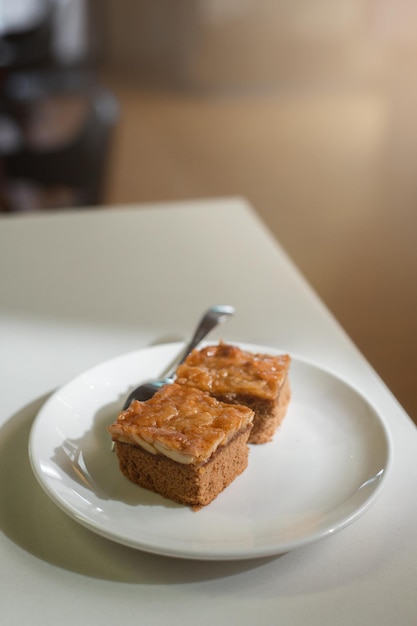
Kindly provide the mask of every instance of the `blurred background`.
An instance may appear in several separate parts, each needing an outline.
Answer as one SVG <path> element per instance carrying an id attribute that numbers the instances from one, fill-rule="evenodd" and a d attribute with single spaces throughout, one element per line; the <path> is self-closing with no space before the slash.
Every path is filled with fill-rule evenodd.
<path id="1" fill-rule="evenodd" d="M 417 330 L 417 3 L 413 0 L 77 0 L 0 0 L 0 205 L 3 213 L 27 213 L 94 206 L 104 210 L 110 205 L 233 195 L 247 198 L 384 381 L 417 423 L 416 358 Z"/>

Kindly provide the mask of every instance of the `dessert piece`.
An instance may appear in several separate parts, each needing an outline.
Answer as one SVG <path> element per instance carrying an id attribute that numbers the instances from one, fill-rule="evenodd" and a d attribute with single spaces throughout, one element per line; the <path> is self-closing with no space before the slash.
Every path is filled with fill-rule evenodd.
<path id="1" fill-rule="evenodd" d="M 189 505 L 196 509 L 208 504 L 247 467 L 248 457 L 247 441 L 252 426 L 253 411 L 247 407 L 222 403 L 203 391 L 173 383 L 162 388 L 147 402 L 133 401 L 127 410 L 123 411 L 108 429 L 114 442 L 121 472 L 134 483 L 180 503 Z"/>
<path id="2" fill-rule="evenodd" d="M 194 350 L 177 369 L 177 384 L 200 389 L 211 394 L 219 401 L 247 406 L 255 412 L 253 426 L 249 438 L 249 443 L 260 444 L 271 440 L 276 430 L 284 419 L 290 398 L 290 389 L 288 373 L 291 359 L 287 354 L 277 356 L 250 353 L 235 346 L 219 343 L 219 345 L 212 345 L 199 350 Z"/>

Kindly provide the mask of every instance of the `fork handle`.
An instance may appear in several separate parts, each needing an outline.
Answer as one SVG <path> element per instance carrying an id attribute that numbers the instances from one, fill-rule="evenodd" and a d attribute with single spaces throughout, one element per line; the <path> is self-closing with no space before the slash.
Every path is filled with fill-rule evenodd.
<path id="1" fill-rule="evenodd" d="M 230 305 L 217 305 L 208 309 L 203 316 L 200 321 L 191 340 L 184 349 L 172 372 L 166 378 L 172 378 L 178 366 L 184 362 L 187 357 L 198 344 L 217 326 L 225 321 L 235 313 L 235 308 Z"/>

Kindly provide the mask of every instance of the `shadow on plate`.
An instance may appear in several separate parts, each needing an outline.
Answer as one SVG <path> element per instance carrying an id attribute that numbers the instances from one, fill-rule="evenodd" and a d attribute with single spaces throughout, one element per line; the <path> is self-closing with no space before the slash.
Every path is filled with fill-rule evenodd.
<path id="1" fill-rule="evenodd" d="M 58 468 L 74 481 L 93 492 L 100 500 L 118 500 L 129 506 L 159 506 L 167 508 L 179 508 L 181 505 L 141 488 L 127 480 L 119 471 L 117 458 L 112 450 L 111 437 L 106 428 L 114 421 L 121 409 L 126 394 L 122 394 L 117 400 L 102 407 L 96 412 L 91 429 L 85 431 L 79 439 L 65 439 L 61 445 L 55 449 L 55 453 L 51 460 L 56 464 Z"/>
<path id="2" fill-rule="evenodd" d="M 111 437 L 106 427 L 113 423 L 121 410 L 126 399 L 135 386 L 131 386 L 119 395 L 117 400 L 99 408 L 94 417 L 92 427 L 88 430 L 78 439 L 65 439 L 63 443 L 55 449 L 55 454 L 52 460 L 62 472 L 82 486 L 88 488 L 101 500 L 116 500 L 130 506 L 158 506 L 168 508 L 180 508 L 181 505 L 131 483 L 123 476 L 118 468 L 118 461 L 111 447 Z M 156 339 L 151 345 L 154 346 L 179 340 L 170 335 Z M 167 375 L 172 369 L 175 359 L 158 374 L 161 378 Z"/>

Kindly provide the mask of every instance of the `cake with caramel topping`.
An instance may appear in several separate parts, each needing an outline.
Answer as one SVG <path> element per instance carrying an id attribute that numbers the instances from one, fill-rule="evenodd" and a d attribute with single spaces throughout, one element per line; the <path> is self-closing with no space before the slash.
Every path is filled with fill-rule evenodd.
<path id="1" fill-rule="evenodd" d="M 202 390 L 173 383 L 162 388 L 147 402 L 133 401 L 127 410 L 123 411 L 108 429 L 114 442 L 121 472 L 134 483 L 180 503 L 189 505 L 196 509 L 208 504 L 246 468 L 248 460 L 248 449 L 247 442 L 253 420 L 253 412 L 249 407 L 222 403 Z"/>
<path id="2" fill-rule="evenodd" d="M 255 412 L 253 426 L 249 438 L 249 443 L 260 444 L 271 440 L 285 416 L 290 398 L 289 369 L 291 360 L 289 355 L 285 354 L 276 356 L 265 354 L 255 354 L 225 343 L 216 345 L 211 345 L 199 350 L 194 350 L 177 369 L 177 384 L 199 389 L 210 394 L 218 400 L 223 402 L 248 406 Z"/>

